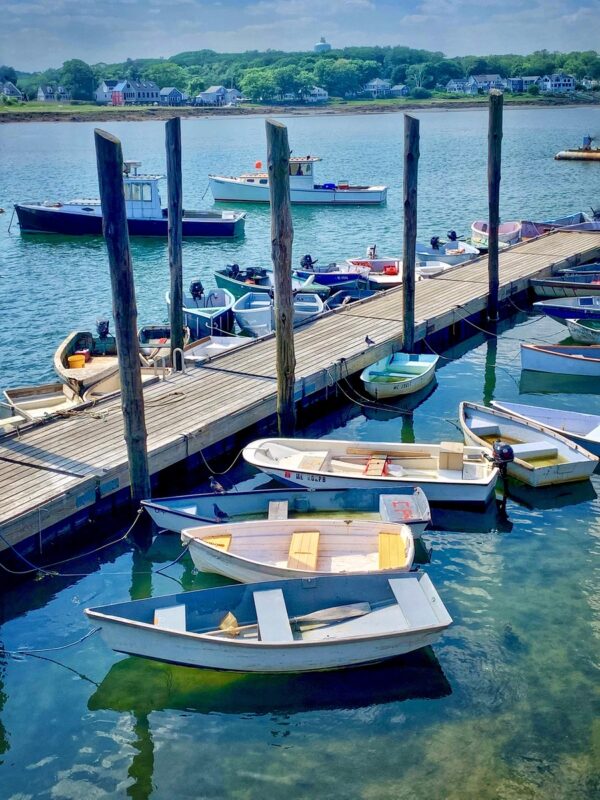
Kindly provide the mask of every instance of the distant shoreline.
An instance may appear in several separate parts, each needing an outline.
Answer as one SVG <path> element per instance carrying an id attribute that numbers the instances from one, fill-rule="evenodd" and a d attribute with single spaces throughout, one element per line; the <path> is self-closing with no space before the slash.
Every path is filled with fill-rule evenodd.
<path id="1" fill-rule="evenodd" d="M 29 110 L 25 107 L 18 111 L 0 107 L 0 123 L 59 122 L 89 122 L 167 120 L 175 116 L 185 119 L 205 119 L 218 117 L 265 116 L 328 116 L 394 113 L 409 111 L 461 110 L 487 107 L 486 97 L 479 100 L 467 99 L 463 100 L 433 99 L 418 101 L 343 103 L 320 106 L 242 106 L 234 108 L 226 107 L 129 107 L 110 108 L 99 106 L 64 106 L 60 109 L 37 108 Z M 600 104 L 600 96 L 596 102 L 590 100 L 575 101 L 565 98 L 526 98 L 505 96 L 506 108 L 526 108 L 593 107 Z"/>

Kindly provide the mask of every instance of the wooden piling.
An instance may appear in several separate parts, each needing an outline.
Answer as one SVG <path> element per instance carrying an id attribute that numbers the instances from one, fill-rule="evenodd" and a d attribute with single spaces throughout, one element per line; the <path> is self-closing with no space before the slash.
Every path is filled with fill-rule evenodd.
<path id="1" fill-rule="evenodd" d="M 293 231 L 290 200 L 289 163 L 290 153 L 286 126 L 276 120 L 266 119 L 267 151 L 271 217 L 271 251 L 274 270 L 274 311 L 275 315 L 278 429 L 280 436 L 293 435 L 295 427 L 295 412 L 294 393 L 296 360 L 295 355 L 293 329 L 292 255 Z"/>
<path id="2" fill-rule="evenodd" d="M 419 143 L 419 120 L 408 115 L 404 115 L 404 169 L 403 192 L 404 225 L 402 290 L 403 296 L 403 351 L 412 352 L 414 345 L 415 302 L 415 274 L 416 252 L 417 218 L 417 198 Z"/>
<path id="3" fill-rule="evenodd" d="M 130 477 L 131 495 L 135 501 L 150 497 L 151 492 L 147 452 L 147 442 L 137 328 L 137 311 L 126 214 L 123 183 L 123 163 L 121 143 L 117 138 L 102 130 L 95 129 L 95 140 L 97 166 L 103 221 L 103 231 L 107 247 L 110 270 L 121 392 L 121 401 Z"/>
<path id="4" fill-rule="evenodd" d="M 500 199 L 502 122 L 503 112 L 503 93 L 497 89 L 490 91 L 489 98 L 488 158 L 488 185 L 489 207 L 488 252 L 488 266 L 489 286 L 487 316 L 490 321 L 498 321 L 499 267 L 498 242 L 498 232 L 500 217 L 499 205 Z"/>
<path id="5" fill-rule="evenodd" d="M 175 356 L 176 349 L 183 350 L 184 342 L 183 319 L 183 282 L 182 259 L 182 217 L 183 213 L 182 196 L 181 121 L 179 117 L 175 117 L 165 122 L 168 193 L 168 241 L 170 280 L 170 300 L 171 362 L 175 369 L 182 370 L 181 355 Z"/>

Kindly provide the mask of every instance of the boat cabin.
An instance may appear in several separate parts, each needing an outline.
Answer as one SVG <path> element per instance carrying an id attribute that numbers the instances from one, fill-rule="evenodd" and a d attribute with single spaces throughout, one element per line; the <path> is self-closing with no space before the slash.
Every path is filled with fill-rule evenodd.
<path id="1" fill-rule="evenodd" d="M 142 163 L 138 161 L 125 161 L 123 179 L 127 218 L 161 218 L 163 214 L 160 195 L 157 182 L 165 177 L 161 175 L 138 175 L 138 169 Z"/>
<path id="2" fill-rule="evenodd" d="M 323 160 L 321 158 L 309 155 L 304 157 L 291 157 L 289 161 L 289 168 L 290 184 L 291 188 L 314 188 L 314 178 L 313 163 Z M 245 183 L 264 185 L 268 185 L 268 173 L 264 172 L 244 173 L 238 178 Z"/>

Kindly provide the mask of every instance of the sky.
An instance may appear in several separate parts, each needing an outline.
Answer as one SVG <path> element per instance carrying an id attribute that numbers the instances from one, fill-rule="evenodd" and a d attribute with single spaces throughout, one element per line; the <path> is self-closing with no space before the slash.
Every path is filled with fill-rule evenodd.
<path id="1" fill-rule="evenodd" d="M 402 0 L 1 0 L 0 61 L 26 72 L 60 66 L 67 59 L 80 58 L 89 63 L 118 62 L 130 58 L 170 56 L 183 51 L 208 48 L 222 53 L 250 50 L 311 50 L 322 35 L 335 47 L 363 45 L 402 45 L 439 51 L 451 56 L 471 54 L 526 53 L 543 48 L 563 51 L 597 49 L 600 41 L 600 0 Z"/>

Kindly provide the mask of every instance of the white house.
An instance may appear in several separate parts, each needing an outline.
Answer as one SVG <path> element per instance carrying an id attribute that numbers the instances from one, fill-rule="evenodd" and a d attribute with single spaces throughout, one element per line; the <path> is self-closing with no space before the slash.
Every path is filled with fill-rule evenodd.
<path id="1" fill-rule="evenodd" d="M 482 74 L 480 75 L 471 75 L 467 81 L 467 86 L 474 88 L 477 92 L 481 91 L 488 92 L 492 89 L 505 89 L 505 82 L 499 74 Z"/>
<path id="2" fill-rule="evenodd" d="M 478 87 L 475 81 L 470 82 L 466 79 L 452 79 L 445 85 L 445 91 L 452 93 L 473 95 L 478 93 Z"/>
<path id="3" fill-rule="evenodd" d="M 303 96 L 306 102 L 314 103 L 327 102 L 329 98 L 328 92 L 323 88 L 314 86 Z"/>
<path id="4" fill-rule="evenodd" d="M 591 79 L 586 77 L 582 79 L 581 83 L 585 89 L 593 89 L 600 86 L 600 81 L 595 79 Z"/>
<path id="5" fill-rule="evenodd" d="M 314 52 L 318 53 L 322 53 L 327 52 L 331 50 L 331 45 L 326 41 L 324 37 L 321 37 L 319 42 L 314 45 Z"/>
<path id="6" fill-rule="evenodd" d="M 109 79 L 101 82 L 95 92 L 96 103 L 100 104 L 107 105 L 112 103 L 112 95 L 113 91 L 119 82 L 119 80 L 113 79 Z"/>
<path id="7" fill-rule="evenodd" d="M 392 86 L 390 90 L 390 94 L 394 97 L 404 97 L 409 95 L 410 91 L 409 87 L 404 84 L 399 84 Z"/>
<path id="8" fill-rule="evenodd" d="M 547 75 L 540 79 L 540 90 L 545 93 L 569 93 L 575 91 L 576 82 L 574 77 L 563 73 L 555 73 L 557 74 Z"/>
<path id="9" fill-rule="evenodd" d="M 196 105 L 210 105 L 214 106 L 235 105 L 241 100 L 241 93 L 233 87 L 228 89 L 220 85 L 210 86 L 210 87 L 196 96 L 195 101 Z"/>
<path id="10" fill-rule="evenodd" d="M 366 84 L 363 89 L 363 94 L 370 94 L 373 98 L 377 98 L 389 96 L 391 92 L 391 81 L 379 78 L 374 78 Z"/>
<path id="11" fill-rule="evenodd" d="M 23 99 L 23 95 L 21 91 L 10 81 L 6 81 L 0 84 L 0 95 L 11 98 L 19 100 Z"/>

